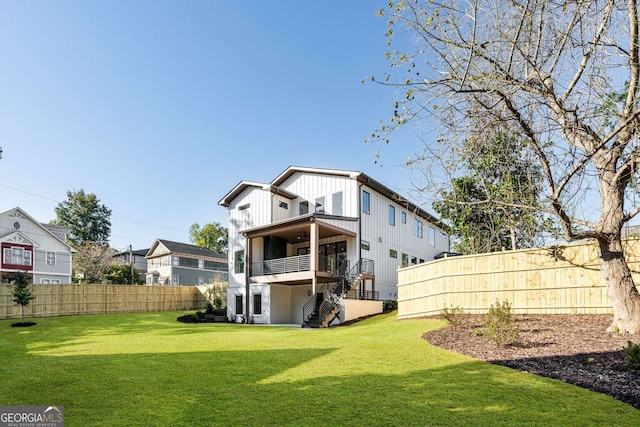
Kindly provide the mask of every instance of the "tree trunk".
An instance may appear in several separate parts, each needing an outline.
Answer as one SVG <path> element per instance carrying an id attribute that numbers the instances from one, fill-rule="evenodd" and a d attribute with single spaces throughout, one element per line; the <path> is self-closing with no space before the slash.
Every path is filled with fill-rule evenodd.
<path id="1" fill-rule="evenodd" d="M 630 269 L 625 258 L 620 235 L 616 236 L 608 239 L 599 239 L 598 244 L 600 259 L 601 271 L 607 287 L 607 292 L 613 308 L 614 318 L 608 331 L 623 333 L 640 333 L 640 295 L 634 283 Z"/>

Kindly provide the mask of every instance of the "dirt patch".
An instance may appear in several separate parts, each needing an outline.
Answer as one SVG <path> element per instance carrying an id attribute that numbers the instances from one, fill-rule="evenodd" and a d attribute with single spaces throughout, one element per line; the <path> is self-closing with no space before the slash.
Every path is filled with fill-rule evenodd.
<path id="1" fill-rule="evenodd" d="M 611 315 L 514 315 L 519 331 L 519 337 L 516 343 L 500 347 L 490 340 L 476 333 L 482 329 L 483 315 L 464 315 L 463 319 L 457 327 L 450 325 L 441 329 L 424 333 L 423 338 L 434 345 L 481 360 L 542 376 L 553 378 L 601 393 L 605 394 L 640 409 L 640 370 L 626 370 L 622 350 L 630 340 L 635 344 L 640 343 L 640 334 L 618 334 L 605 332 L 612 320 Z"/>

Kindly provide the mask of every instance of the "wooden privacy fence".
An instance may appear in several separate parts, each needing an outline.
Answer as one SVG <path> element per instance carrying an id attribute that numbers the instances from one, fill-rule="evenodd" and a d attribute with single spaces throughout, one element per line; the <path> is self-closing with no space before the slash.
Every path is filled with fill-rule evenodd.
<path id="1" fill-rule="evenodd" d="M 398 270 L 398 318 L 407 318 L 438 314 L 443 308 L 459 307 L 470 313 L 484 313 L 497 301 L 510 301 L 513 312 L 534 314 L 611 313 L 612 309 L 601 272 L 595 242 L 484 254 L 450 257 Z M 625 243 L 625 252 L 636 284 L 640 283 L 640 239 L 627 239 Z"/>
<path id="2" fill-rule="evenodd" d="M 205 309 L 209 289 L 213 290 L 213 294 L 223 298 L 223 305 L 226 305 L 226 283 L 200 286 L 150 286 L 79 284 L 55 285 L 31 285 L 32 295 L 36 297 L 30 303 L 25 312 L 28 317 L 40 317 L 70 315 L 97 314 L 127 312 L 140 312 L 186 310 Z M 21 307 L 13 302 L 12 291 L 13 285 L 0 285 L 0 319 L 19 318 L 21 314 Z"/>

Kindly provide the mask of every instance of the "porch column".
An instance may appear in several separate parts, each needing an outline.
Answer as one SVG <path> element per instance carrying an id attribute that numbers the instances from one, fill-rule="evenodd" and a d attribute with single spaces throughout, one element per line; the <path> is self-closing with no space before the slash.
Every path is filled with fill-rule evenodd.
<path id="1" fill-rule="evenodd" d="M 316 294 L 317 277 L 318 261 L 319 241 L 318 236 L 318 224 L 312 220 L 310 224 L 310 269 L 313 273 L 312 278 L 312 295 Z"/>

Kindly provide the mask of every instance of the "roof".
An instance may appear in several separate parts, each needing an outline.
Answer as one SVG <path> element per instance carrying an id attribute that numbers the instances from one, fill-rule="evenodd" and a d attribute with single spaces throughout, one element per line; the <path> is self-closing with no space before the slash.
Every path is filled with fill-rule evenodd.
<path id="1" fill-rule="evenodd" d="M 131 253 L 135 256 L 140 256 L 144 257 L 149 251 L 149 249 L 141 249 L 137 250 L 132 250 Z M 114 254 L 114 256 L 127 255 L 128 255 L 130 251 L 128 250 L 124 250 L 126 251 L 117 252 L 119 253 Z"/>
<path id="2" fill-rule="evenodd" d="M 225 207 L 229 207 L 233 199 L 250 186 L 259 187 L 277 194 L 281 194 L 289 199 L 293 199 L 298 196 L 280 188 L 280 186 L 289 178 L 296 173 L 318 174 L 323 175 L 340 176 L 356 180 L 360 183 L 369 187 L 402 206 L 416 215 L 445 230 L 446 225 L 440 220 L 417 205 L 411 202 L 396 192 L 365 174 L 357 171 L 330 169 L 295 166 L 290 166 L 273 180 L 270 184 L 266 184 L 247 181 L 243 181 L 239 184 L 220 200 L 218 204 Z"/>
<path id="3" fill-rule="evenodd" d="M 70 252 L 75 253 L 75 249 L 68 243 L 52 232 L 53 229 L 60 226 L 55 226 L 48 224 L 43 224 L 37 221 L 30 215 L 22 209 L 18 207 L 15 207 L 4 212 L 0 212 L 0 215 L 3 215 L 9 212 L 14 211 L 19 211 L 23 215 L 34 223 L 40 226 L 44 230 L 51 236 L 63 243 L 63 244 L 69 248 Z M 67 230 L 63 228 L 65 227 L 61 227 L 61 230 Z"/>
<path id="4" fill-rule="evenodd" d="M 191 255 L 206 258 L 213 258 L 220 259 L 227 262 L 227 255 L 214 252 L 204 248 L 195 245 L 177 242 L 170 241 L 162 239 L 158 239 L 147 252 L 147 256 L 153 252 L 160 243 L 167 248 L 171 253 L 175 253 L 187 255 Z"/>
<path id="5" fill-rule="evenodd" d="M 262 189 L 270 192 L 274 194 L 278 194 L 283 196 L 289 199 L 294 199 L 298 197 L 297 195 L 282 189 L 275 185 L 255 182 L 247 181 L 242 181 L 238 184 L 218 202 L 218 204 L 225 207 L 229 207 L 230 203 L 234 199 L 247 188 L 252 187 Z"/>

